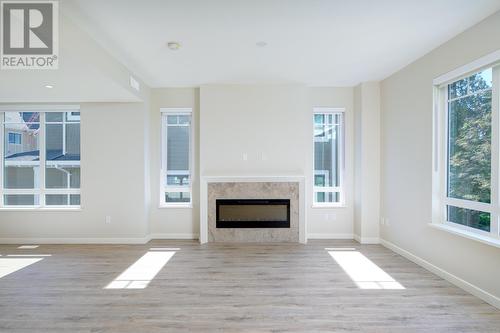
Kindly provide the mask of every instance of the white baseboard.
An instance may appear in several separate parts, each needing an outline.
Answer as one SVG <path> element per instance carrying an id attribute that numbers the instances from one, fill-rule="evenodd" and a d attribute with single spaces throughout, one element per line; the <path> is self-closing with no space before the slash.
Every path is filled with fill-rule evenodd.
<path id="1" fill-rule="evenodd" d="M 149 236 L 151 240 L 158 239 L 169 239 L 176 240 L 174 239 L 181 240 L 188 240 L 199 239 L 199 234 L 191 233 L 154 233 Z"/>
<path id="2" fill-rule="evenodd" d="M 446 271 L 415 255 L 385 240 L 381 239 L 380 242 L 383 246 L 389 249 L 411 261 L 437 275 L 451 283 L 490 304 L 500 309 L 500 298 Z"/>
<path id="3" fill-rule="evenodd" d="M 0 244 L 145 244 L 154 239 L 198 239 L 198 234 L 186 233 L 163 233 L 161 234 L 152 234 L 144 237 L 126 238 L 0 238 Z"/>
<path id="4" fill-rule="evenodd" d="M 316 239 L 353 239 L 353 234 L 347 234 L 327 233 L 308 233 L 307 236 L 309 240 Z"/>
<path id="5" fill-rule="evenodd" d="M 138 237 L 136 238 L 0 238 L 0 244 L 143 244 L 147 243 L 151 239 L 148 237 Z"/>
<path id="6" fill-rule="evenodd" d="M 356 234 L 354 234 L 353 237 L 358 243 L 363 244 L 368 244 L 366 245 L 373 244 L 380 244 L 380 239 L 377 237 L 362 237 Z"/>

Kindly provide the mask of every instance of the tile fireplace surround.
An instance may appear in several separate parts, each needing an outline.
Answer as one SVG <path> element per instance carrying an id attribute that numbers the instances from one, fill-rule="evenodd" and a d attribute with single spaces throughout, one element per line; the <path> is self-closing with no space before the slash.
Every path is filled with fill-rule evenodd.
<path id="1" fill-rule="evenodd" d="M 200 243 L 213 242 L 295 242 L 306 243 L 305 230 L 305 216 L 304 189 L 305 185 L 303 176 L 225 176 L 208 176 L 202 178 L 200 196 L 201 200 L 200 211 Z M 216 199 L 290 199 L 290 228 L 216 228 Z"/>

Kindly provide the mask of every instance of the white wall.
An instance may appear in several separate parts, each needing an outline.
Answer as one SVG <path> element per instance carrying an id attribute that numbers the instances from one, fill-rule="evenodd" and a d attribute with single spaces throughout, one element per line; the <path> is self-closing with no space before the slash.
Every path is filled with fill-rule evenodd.
<path id="1" fill-rule="evenodd" d="M 201 175 L 305 175 L 307 194 L 306 201 L 308 232 L 311 238 L 352 238 L 353 202 L 353 114 L 353 88 L 310 88 L 300 85 L 209 85 L 200 88 L 200 165 Z M 313 134 L 312 118 L 314 106 L 341 107 L 346 108 L 346 186 L 347 206 L 340 208 L 312 208 L 313 150 Z M 247 160 L 243 159 L 243 154 L 247 154 Z"/>
<path id="2" fill-rule="evenodd" d="M 199 121 L 199 89 L 195 88 L 165 88 L 161 89 L 152 89 L 151 98 L 151 107 L 149 115 L 149 120 L 150 124 L 149 129 L 150 155 L 149 163 L 150 177 L 150 194 L 151 198 L 150 209 L 150 230 L 153 237 L 162 238 L 162 237 L 173 238 L 196 238 L 199 233 Z M 194 140 L 194 173 L 192 181 L 193 191 L 193 208 L 170 208 L 159 207 L 161 151 L 161 119 L 160 108 L 172 107 L 192 108 L 193 112 L 193 121 L 195 137 Z"/>
<path id="3" fill-rule="evenodd" d="M 431 222 L 432 176 L 432 80 L 438 76 L 496 50 L 500 49 L 500 38 L 494 38 L 496 32 L 500 31 L 500 12 L 498 12 L 390 77 L 383 81 L 381 90 L 382 110 L 382 215 L 388 219 L 389 225 L 382 226 L 381 233 L 382 238 L 438 267 L 443 270 L 497 297 L 498 304 L 500 304 L 500 267 L 498 263 L 500 256 L 500 249 L 438 230 L 432 229 L 427 224 Z"/>
<path id="4" fill-rule="evenodd" d="M 379 243 L 380 197 L 380 84 L 377 82 L 365 82 L 355 87 L 354 101 L 355 127 L 355 163 L 354 172 L 355 176 L 354 197 L 355 206 L 354 211 L 354 231 L 355 239 L 363 243 Z"/>
<path id="5" fill-rule="evenodd" d="M 146 195 L 144 149 L 145 145 L 144 126 L 148 108 L 142 103 L 83 103 L 81 107 L 81 199 L 82 209 L 78 211 L 4 211 L 0 211 L 0 241 L 7 241 L 6 238 L 14 238 L 8 241 L 13 242 L 15 238 L 30 239 L 37 239 L 41 242 L 58 242 L 61 238 L 66 242 L 72 240 L 78 242 L 78 237 L 83 242 L 90 238 L 105 242 L 112 238 L 118 241 L 122 238 L 124 242 L 134 241 L 141 242 L 147 234 Z M 106 215 L 111 216 L 111 224 L 105 224 Z"/>
<path id="6" fill-rule="evenodd" d="M 250 85 L 210 85 L 200 87 L 200 100 L 201 104 L 200 119 L 200 171 L 202 176 L 232 174 L 248 175 L 291 174 L 304 174 L 309 141 L 307 136 L 311 121 L 306 113 L 307 93 L 306 87 L 301 85 L 262 85 L 258 86 Z M 247 160 L 243 160 L 243 154 L 247 154 Z"/>

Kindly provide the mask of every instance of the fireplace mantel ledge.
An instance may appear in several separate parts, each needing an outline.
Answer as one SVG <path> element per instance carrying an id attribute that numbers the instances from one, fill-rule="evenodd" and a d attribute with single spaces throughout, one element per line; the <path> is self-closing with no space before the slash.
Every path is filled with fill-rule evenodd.
<path id="1" fill-rule="evenodd" d="M 278 181 L 280 182 L 295 181 L 302 181 L 305 179 L 305 175 L 296 174 L 284 174 L 280 175 L 207 175 L 201 176 L 201 182 L 232 182 L 236 181 L 247 182 Z"/>

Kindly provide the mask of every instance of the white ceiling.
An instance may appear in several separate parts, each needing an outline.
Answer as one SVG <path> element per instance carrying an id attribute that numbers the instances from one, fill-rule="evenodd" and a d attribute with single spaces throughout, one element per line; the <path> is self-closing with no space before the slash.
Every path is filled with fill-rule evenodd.
<path id="1" fill-rule="evenodd" d="M 191 86 L 213 83 L 274 83 L 299 82 L 314 86 L 351 86 L 363 81 L 383 79 L 489 15 L 500 9 L 500 0 L 291 0 L 287 1 L 273 0 L 151 0 L 135 1 L 113 0 L 63 0 L 63 11 L 128 67 L 139 75 L 152 87 Z M 171 51 L 166 46 L 167 41 L 179 41 L 183 45 L 179 51 Z M 269 44 L 263 48 L 255 46 L 260 40 Z"/>

